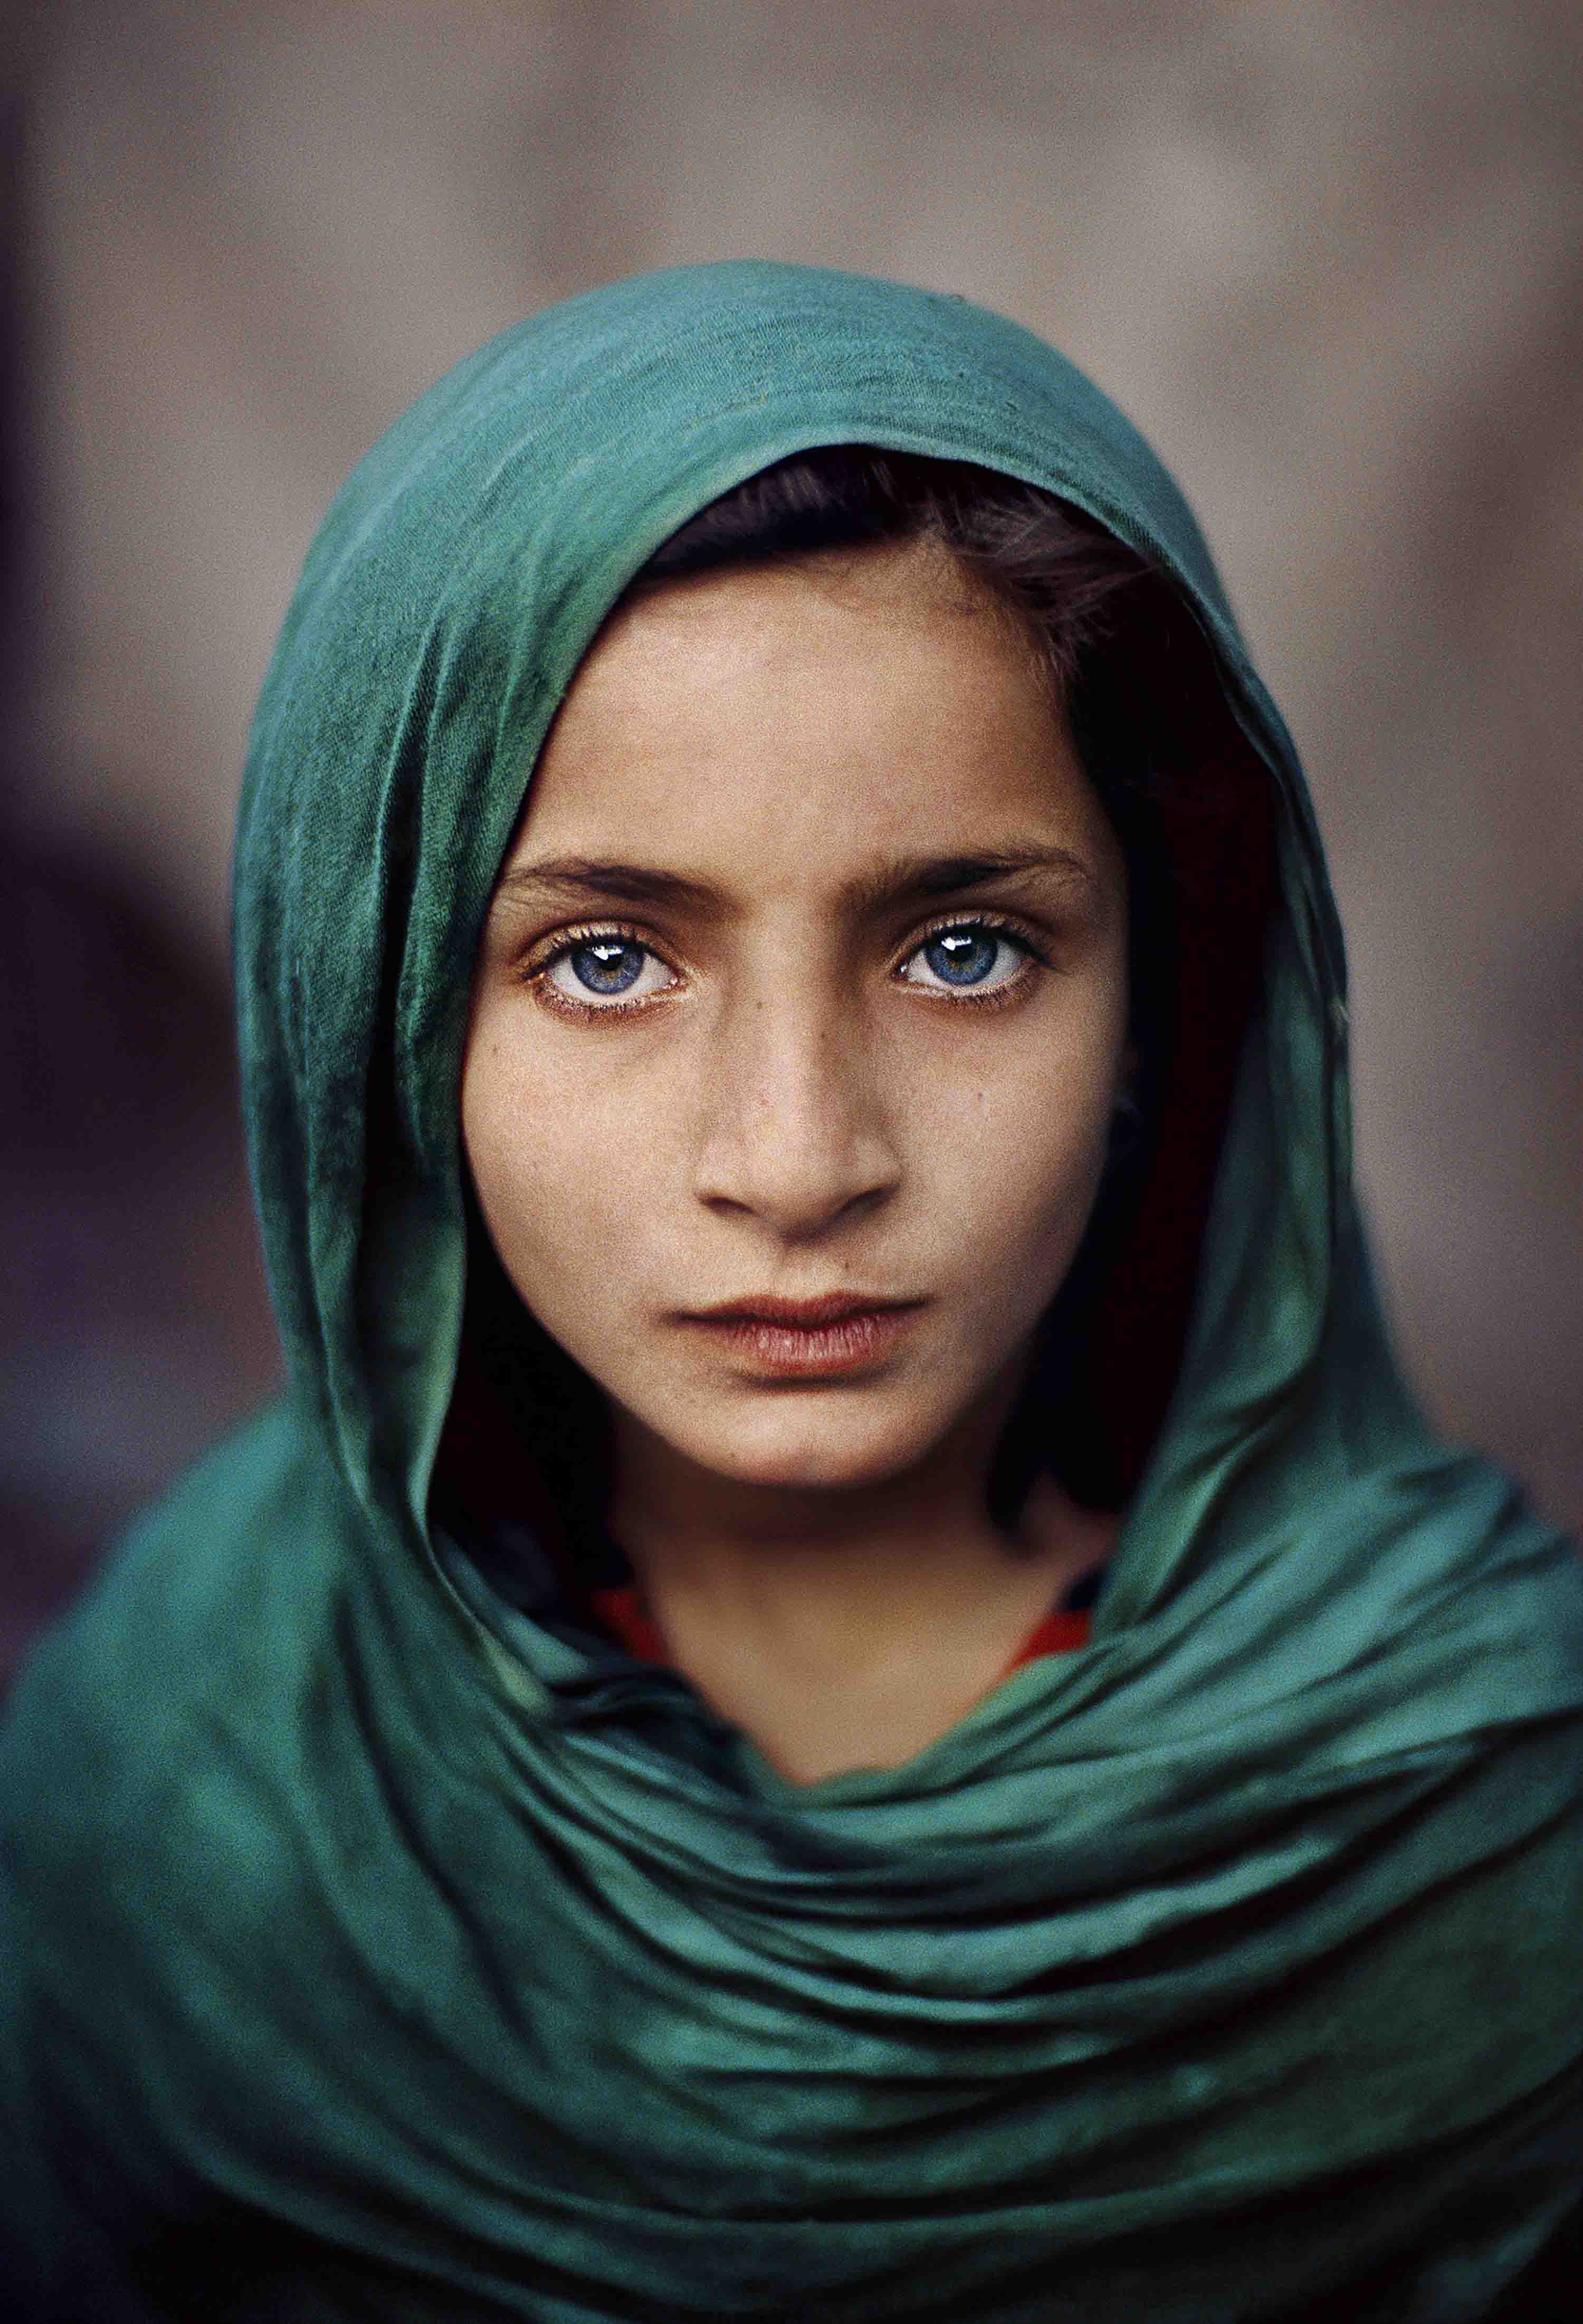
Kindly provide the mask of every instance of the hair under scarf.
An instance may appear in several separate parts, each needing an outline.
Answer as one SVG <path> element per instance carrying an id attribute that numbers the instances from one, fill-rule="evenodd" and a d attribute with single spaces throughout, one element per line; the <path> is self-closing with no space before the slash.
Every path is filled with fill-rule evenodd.
<path id="1" fill-rule="evenodd" d="M 1449 2324 L 1489 2315 L 1583 2189 L 1583 1582 L 1567 1547 L 1487 1465 L 1435 1443 L 1396 1382 L 1378 1319 L 1351 1189 L 1341 945 L 1307 793 L 1183 501 L 1135 431 L 1073 369 L 1027 333 L 956 298 L 756 262 L 647 276 L 541 313 L 462 364 L 370 453 L 328 513 L 287 619 L 253 731 L 237 852 L 236 950 L 249 1146 L 292 1389 L 146 1518 L 20 1683 L 0 1748 L 5 1840 L 0 2191 L 17 2281 L 42 2315 L 637 2322 L 685 2318 L 1238 2324 L 1309 2314 Z M 680 1680 L 502 1602 L 433 1536 L 428 1486 L 458 1360 L 466 1226 L 456 1096 L 472 963 L 492 883 L 548 723 L 606 611 L 657 545 L 716 495 L 788 452 L 850 441 L 976 464 L 1035 484 L 1095 516 L 1168 576 L 1210 644 L 1232 716 L 1267 775 L 1279 882 L 1198 1249 L 1183 1349 L 1084 1652 L 1029 1665 L 908 1765 L 792 1787 Z"/>

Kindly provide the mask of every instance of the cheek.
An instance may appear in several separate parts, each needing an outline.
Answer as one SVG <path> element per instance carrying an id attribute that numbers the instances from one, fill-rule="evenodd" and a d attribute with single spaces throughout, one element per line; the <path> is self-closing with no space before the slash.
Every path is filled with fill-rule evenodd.
<path id="1" fill-rule="evenodd" d="M 909 1110 L 926 1132 L 916 1150 L 937 1184 L 955 1185 L 980 1238 L 993 1244 L 1007 1237 L 1037 1242 L 1062 1231 L 1075 1209 L 1086 1219 L 1103 1172 L 1119 1081 L 1125 1031 L 1124 1013 L 1106 991 L 1051 1030 L 988 1045 L 974 1071 L 932 1091 L 932 1107 L 918 1092 Z"/>
<path id="2" fill-rule="evenodd" d="M 637 1213 L 634 1198 L 638 1161 L 630 1134 L 608 1103 L 602 1109 L 583 1088 L 575 1102 L 544 1065 L 504 1035 L 492 1040 L 485 1030 L 470 1044 L 463 1078 L 461 1111 L 464 1146 L 481 1211 L 506 1271 L 525 1301 L 553 1329 L 549 1308 L 594 1297 L 612 1278 L 611 1256 L 630 1239 Z"/>
<path id="3" fill-rule="evenodd" d="M 1065 1281 L 1092 1213 L 1108 1157 L 1119 1040 L 1082 1062 L 1030 1058 L 1024 1071 L 980 1086 L 966 1115 L 954 1195 L 949 1188 L 935 1214 L 941 1234 L 940 1258 L 962 1288 L 986 1345 L 1004 1351 L 1034 1330 Z"/>
<path id="4" fill-rule="evenodd" d="M 1086 1089 L 1075 1103 L 1070 1088 L 1035 1082 L 1016 1091 L 1001 1104 L 987 1103 L 974 1222 L 975 1236 L 1010 1273 L 1042 1261 L 1044 1270 L 1063 1271 L 1087 1223 L 1102 1175 L 1108 1147 L 1110 1105 Z M 1058 1287 L 1054 1282 L 1044 1285 L 1040 1304 Z"/>

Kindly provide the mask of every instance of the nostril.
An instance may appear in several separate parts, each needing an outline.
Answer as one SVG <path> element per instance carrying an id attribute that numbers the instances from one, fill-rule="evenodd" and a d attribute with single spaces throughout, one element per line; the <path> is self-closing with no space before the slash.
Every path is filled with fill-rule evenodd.
<path id="1" fill-rule="evenodd" d="M 785 1234 L 816 1231 L 856 1210 L 868 1210 L 886 1199 L 899 1179 L 898 1165 L 888 1141 L 870 1130 L 825 1116 L 813 1133 L 767 1108 L 750 1119 L 739 1113 L 732 1123 L 718 1123 L 701 1143 L 695 1183 L 697 1197 L 713 1210 L 752 1213 Z"/>

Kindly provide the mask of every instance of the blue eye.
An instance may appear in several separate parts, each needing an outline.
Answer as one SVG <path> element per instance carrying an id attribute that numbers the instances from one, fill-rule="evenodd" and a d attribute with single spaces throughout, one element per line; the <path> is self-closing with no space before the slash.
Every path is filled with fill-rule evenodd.
<path id="1" fill-rule="evenodd" d="M 986 994 L 1019 984 L 1033 964 L 1035 954 L 1030 943 L 1013 933 L 980 921 L 963 921 L 939 928 L 925 938 L 907 957 L 898 971 L 902 981 L 930 992 Z"/>
<path id="2" fill-rule="evenodd" d="M 605 996 L 625 993 L 638 982 L 647 955 L 645 947 L 632 940 L 614 936 L 603 936 L 576 945 L 564 955 L 578 982 L 592 993 Z"/>
<path id="3" fill-rule="evenodd" d="M 615 1012 L 660 996 L 678 983 L 676 974 L 648 944 L 618 927 L 574 933 L 534 971 L 530 980 L 547 1001 L 585 1016 Z"/>
<path id="4" fill-rule="evenodd" d="M 946 983 L 960 986 L 981 983 L 993 968 L 1004 940 L 994 932 L 980 927 L 960 927 L 942 930 L 922 946 L 923 958 L 931 971 Z"/>

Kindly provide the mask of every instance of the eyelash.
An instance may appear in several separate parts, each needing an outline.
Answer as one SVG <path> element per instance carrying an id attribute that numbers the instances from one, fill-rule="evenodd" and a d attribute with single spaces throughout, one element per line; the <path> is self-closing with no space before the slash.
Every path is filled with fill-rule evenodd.
<path id="1" fill-rule="evenodd" d="M 1034 967 L 1051 968 L 1054 965 L 1047 952 L 1022 924 L 991 911 L 980 910 L 947 915 L 916 933 L 894 967 L 896 975 L 932 941 L 956 929 L 981 930 L 989 936 L 1003 938 L 1024 956 L 1021 966 L 1010 978 L 988 989 L 913 986 L 926 999 L 953 1007 L 993 1010 L 1013 1005 L 1025 992 Z"/>
<path id="2" fill-rule="evenodd" d="M 578 1002 L 549 982 L 550 972 L 563 960 L 584 945 L 612 938 L 636 945 L 676 973 L 663 953 L 638 927 L 614 921 L 586 924 L 562 931 L 549 952 L 527 966 L 522 978 L 543 1006 L 582 1022 L 635 1015 L 670 997 L 675 986 L 630 1000 Z M 1023 925 L 990 911 L 950 914 L 917 931 L 892 968 L 895 978 L 931 941 L 955 929 L 981 929 L 988 935 L 1003 938 L 1025 954 L 1025 967 L 1005 982 L 983 991 L 913 985 L 925 998 L 954 1008 L 997 1009 L 1008 1006 L 1024 992 L 1031 968 L 1054 965 L 1040 945 Z"/>
<path id="3" fill-rule="evenodd" d="M 630 1000 L 615 998 L 601 1001 L 578 1002 L 550 983 L 550 972 L 563 960 L 585 945 L 613 939 L 636 945 L 655 958 L 665 962 L 665 955 L 636 927 L 618 922 L 599 922 L 567 928 L 557 936 L 550 951 L 527 966 L 523 979 L 543 1006 L 581 1022 L 629 1016 L 640 1012 L 667 996 L 672 988 Z"/>

